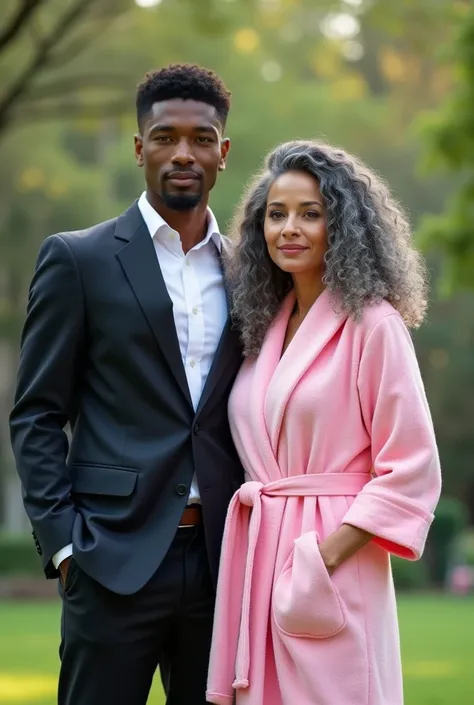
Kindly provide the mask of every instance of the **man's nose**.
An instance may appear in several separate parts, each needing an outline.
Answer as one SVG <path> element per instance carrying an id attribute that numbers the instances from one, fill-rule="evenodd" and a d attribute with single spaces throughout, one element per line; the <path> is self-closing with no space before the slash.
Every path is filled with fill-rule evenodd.
<path id="1" fill-rule="evenodd" d="M 181 165 L 185 165 L 194 163 L 195 159 L 190 145 L 187 140 L 181 140 L 178 144 L 172 160 L 173 162 Z"/>

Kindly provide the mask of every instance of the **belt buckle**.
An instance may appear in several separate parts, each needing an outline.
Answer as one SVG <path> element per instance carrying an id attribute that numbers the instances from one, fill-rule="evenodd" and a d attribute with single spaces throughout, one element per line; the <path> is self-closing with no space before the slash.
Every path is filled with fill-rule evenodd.
<path id="1" fill-rule="evenodd" d="M 200 504 L 195 504 L 197 505 L 187 505 L 183 512 L 183 516 L 187 510 L 191 509 L 196 510 L 200 509 Z M 194 528 L 199 524 L 180 524 L 178 527 L 179 529 L 184 528 Z"/>

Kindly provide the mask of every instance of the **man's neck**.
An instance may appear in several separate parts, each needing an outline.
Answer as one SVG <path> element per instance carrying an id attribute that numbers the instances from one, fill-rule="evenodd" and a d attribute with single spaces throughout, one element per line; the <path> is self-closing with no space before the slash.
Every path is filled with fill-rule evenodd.
<path id="1" fill-rule="evenodd" d="M 208 220 L 207 199 L 203 199 L 194 209 L 187 211 L 179 211 L 168 209 L 161 199 L 159 201 L 147 192 L 147 199 L 152 206 L 171 228 L 177 232 L 180 236 L 183 252 L 186 253 L 205 238 L 208 230 Z"/>

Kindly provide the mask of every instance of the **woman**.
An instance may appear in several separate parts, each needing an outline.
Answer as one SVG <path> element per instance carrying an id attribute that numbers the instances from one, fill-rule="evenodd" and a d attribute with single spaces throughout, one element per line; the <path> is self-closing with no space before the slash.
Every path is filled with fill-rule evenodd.
<path id="1" fill-rule="evenodd" d="M 224 539 L 207 697 L 210 703 L 246 705 L 401 705 L 403 699 L 397 619 L 389 553 L 413 560 L 420 558 L 440 492 L 440 469 L 433 427 L 408 327 L 421 324 L 426 310 L 426 273 L 420 256 L 411 248 L 408 223 L 381 180 L 347 153 L 314 142 L 292 142 L 275 149 L 247 196 L 237 228 L 240 239 L 228 272 L 233 288 L 233 313 L 241 332 L 246 358 L 230 398 L 231 429 L 248 478 L 230 505 Z"/>

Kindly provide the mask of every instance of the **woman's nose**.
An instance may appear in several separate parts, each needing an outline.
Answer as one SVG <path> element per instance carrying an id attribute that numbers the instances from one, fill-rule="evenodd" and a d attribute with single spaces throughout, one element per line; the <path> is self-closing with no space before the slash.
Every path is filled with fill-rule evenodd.
<path id="1" fill-rule="evenodd" d="M 281 232 L 282 236 L 291 238 L 300 234 L 300 230 L 295 218 L 289 218 L 285 222 L 282 228 Z"/>

